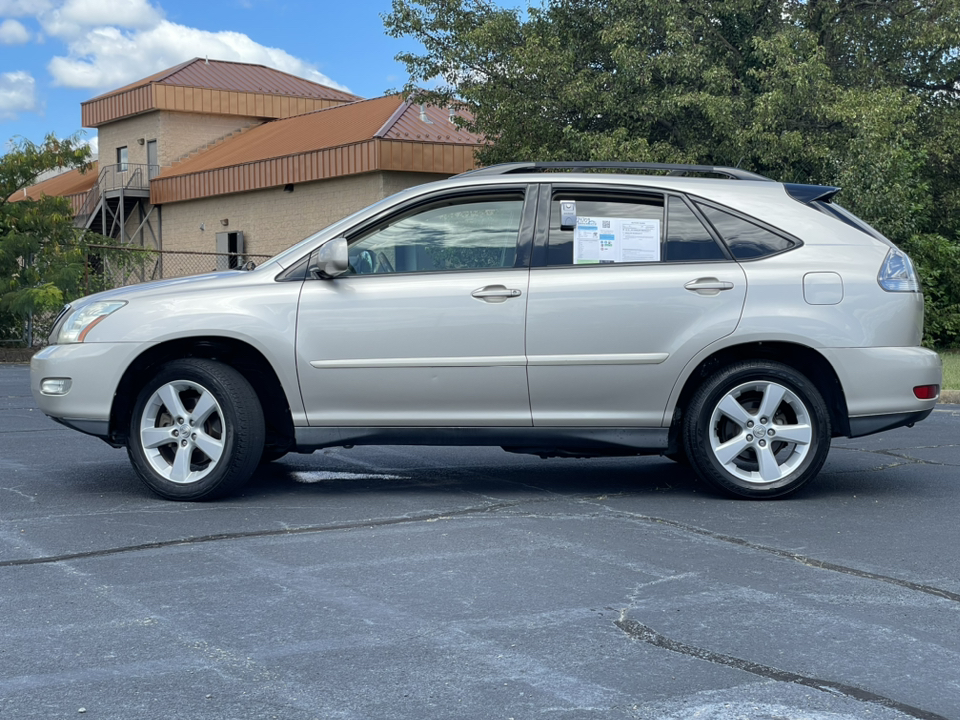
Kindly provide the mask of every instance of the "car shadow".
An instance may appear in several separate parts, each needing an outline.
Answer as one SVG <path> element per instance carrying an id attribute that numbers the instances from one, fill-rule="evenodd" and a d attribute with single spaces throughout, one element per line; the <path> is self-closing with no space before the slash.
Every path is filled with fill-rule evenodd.
<path id="1" fill-rule="evenodd" d="M 240 493 L 247 498 L 291 494 L 330 495 L 414 492 L 465 493 L 499 497 L 544 494 L 571 496 L 626 494 L 717 494 L 699 481 L 690 469 L 663 458 L 541 459 L 504 455 L 506 462 L 458 464 L 452 461 L 448 466 L 409 467 L 402 464 L 379 464 L 374 468 L 359 467 L 339 461 L 331 462 L 317 454 L 289 457 L 261 466 Z"/>

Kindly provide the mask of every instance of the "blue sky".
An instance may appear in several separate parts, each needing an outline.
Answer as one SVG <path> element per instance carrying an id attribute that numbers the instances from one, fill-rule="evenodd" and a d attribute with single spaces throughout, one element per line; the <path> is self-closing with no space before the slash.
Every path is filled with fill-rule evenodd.
<path id="1" fill-rule="evenodd" d="M 418 46 L 411 40 L 395 40 L 385 35 L 380 15 L 390 10 L 390 0 L 349 0 L 341 2 L 298 0 L 13 0 L 0 0 L 0 153 L 15 135 L 39 142 L 48 131 L 63 137 L 80 130 L 80 102 L 194 57 L 261 63 L 369 98 L 402 86 L 407 77 L 404 68 L 392 58 L 401 50 Z M 88 128 L 86 140 L 93 141 L 97 132 Z"/>

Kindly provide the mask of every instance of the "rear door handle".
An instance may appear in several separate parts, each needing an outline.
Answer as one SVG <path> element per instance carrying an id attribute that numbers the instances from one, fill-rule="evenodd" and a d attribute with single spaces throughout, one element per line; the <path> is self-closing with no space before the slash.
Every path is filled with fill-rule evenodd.
<path id="1" fill-rule="evenodd" d="M 727 281 L 721 281 L 713 277 L 707 277 L 697 279 L 689 282 L 684 285 L 685 289 L 703 295 L 715 295 L 722 291 L 728 290 L 734 288 L 734 283 Z"/>
<path id="2" fill-rule="evenodd" d="M 471 293 L 472 297 L 488 302 L 497 303 L 506 301 L 508 299 L 521 296 L 522 292 L 518 289 L 509 289 L 502 285 L 490 285 L 475 290 Z"/>

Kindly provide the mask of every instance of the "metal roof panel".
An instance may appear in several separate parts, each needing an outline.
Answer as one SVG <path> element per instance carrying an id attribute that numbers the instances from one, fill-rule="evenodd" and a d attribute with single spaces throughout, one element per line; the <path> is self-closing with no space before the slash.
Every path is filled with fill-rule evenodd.
<path id="1" fill-rule="evenodd" d="M 478 135 L 457 129 L 449 120 L 449 113 L 441 108 L 426 106 L 423 113 L 426 120 L 421 117 L 420 106 L 406 104 L 398 94 L 341 105 L 302 115 L 271 121 L 250 129 L 193 157 L 162 171 L 160 175 L 164 177 L 176 176 L 353 144 L 377 138 L 394 140 L 475 146 L 483 142 Z"/>
<path id="2" fill-rule="evenodd" d="M 98 164 L 95 160 L 83 174 L 77 169 L 70 170 L 26 188 L 26 192 L 20 190 L 15 193 L 9 199 L 13 201 L 21 200 L 25 197 L 36 200 L 44 195 L 53 196 L 66 196 L 89 191 L 97 181 L 98 175 Z"/>
<path id="3" fill-rule="evenodd" d="M 358 100 L 358 96 L 276 70 L 262 65 L 198 58 L 186 62 L 91 99 L 88 103 L 153 83 L 169 85 L 231 91 L 346 101 Z"/>

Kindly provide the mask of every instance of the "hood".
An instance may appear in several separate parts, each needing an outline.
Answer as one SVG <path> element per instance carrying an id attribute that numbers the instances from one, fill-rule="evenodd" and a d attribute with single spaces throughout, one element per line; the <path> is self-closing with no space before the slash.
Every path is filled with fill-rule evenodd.
<path id="1" fill-rule="evenodd" d="M 92 302 L 107 300 L 126 300 L 169 293 L 174 288 L 190 291 L 244 284 L 252 277 L 249 271 L 229 270 L 176 278 L 172 278 L 125 286 L 82 297 L 69 303 L 71 307 L 76 308 L 82 307 Z"/>

